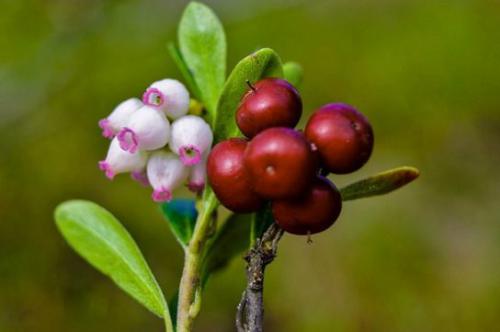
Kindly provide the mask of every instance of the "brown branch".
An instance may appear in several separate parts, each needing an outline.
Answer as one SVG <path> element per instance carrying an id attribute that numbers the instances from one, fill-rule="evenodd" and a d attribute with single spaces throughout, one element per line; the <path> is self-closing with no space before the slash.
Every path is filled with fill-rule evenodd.
<path id="1" fill-rule="evenodd" d="M 278 243 L 284 232 L 274 222 L 266 231 L 263 235 L 261 239 L 257 239 L 256 243 L 250 250 L 245 258 L 247 262 L 246 272 L 247 278 L 247 285 L 246 289 L 243 293 L 242 298 L 238 306 L 238 310 L 236 318 L 236 326 L 238 332 L 263 332 L 263 297 L 264 275 L 266 266 L 273 261 L 276 256 Z"/>

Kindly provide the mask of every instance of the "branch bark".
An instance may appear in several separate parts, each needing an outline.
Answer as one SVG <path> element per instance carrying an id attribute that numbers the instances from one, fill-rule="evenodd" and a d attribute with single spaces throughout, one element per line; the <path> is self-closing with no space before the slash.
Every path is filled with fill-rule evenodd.
<path id="1" fill-rule="evenodd" d="M 256 243 L 250 250 L 245 258 L 247 262 L 246 272 L 247 278 L 247 285 L 237 309 L 236 324 L 238 332 L 263 332 L 263 317 L 264 313 L 263 304 L 263 298 L 264 276 L 266 266 L 273 261 L 276 256 L 278 243 L 284 232 L 274 222 L 266 231 L 263 235 L 261 239 L 257 239 Z"/>

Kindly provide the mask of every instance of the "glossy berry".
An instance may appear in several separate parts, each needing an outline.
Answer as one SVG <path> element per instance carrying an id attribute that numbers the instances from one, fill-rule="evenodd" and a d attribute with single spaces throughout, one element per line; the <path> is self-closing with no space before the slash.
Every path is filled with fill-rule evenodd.
<path id="1" fill-rule="evenodd" d="M 317 163 L 309 143 L 306 140 L 303 134 L 290 128 L 277 127 L 267 129 L 255 136 L 249 144 L 244 157 L 245 168 L 248 174 L 253 190 L 258 194 L 267 199 L 281 199 L 294 197 L 299 195 L 308 189 L 315 175 Z"/>
<path id="2" fill-rule="evenodd" d="M 346 174 L 357 170 L 363 166 L 368 160 L 372 152 L 374 137 L 372 128 L 367 118 L 350 105 L 338 103 L 324 105 L 313 113 L 308 122 L 305 129 L 305 134 L 307 138 L 318 150 L 323 167 L 330 172 L 338 174 Z"/>
<path id="3" fill-rule="evenodd" d="M 248 143 L 245 139 L 233 138 L 219 143 L 213 148 L 209 155 L 207 163 L 207 172 L 208 180 L 218 199 L 225 207 L 232 211 L 241 213 L 257 211 L 261 207 L 263 203 L 262 199 L 251 190 L 249 181 L 243 165 L 243 156 Z"/>
<path id="4" fill-rule="evenodd" d="M 244 135 L 250 138 L 254 136 L 265 129 L 273 127 L 288 127 L 293 128 L 298 122 L 301 116 L 302 110 L 302 102 L 299 94 L 295 88 L 288 82 L 284 80 L 276 78 L 266 78 L 255 83 L 247 93 L 243 97 L 236 114 L 236 121 L 239 128 Z"/>
<path id="5" fill-rule="evenodd" d="M 277 200 L 272 203 L 272 210 L 273 216 L 277 224 L 286 231 L 293 234 L 301 235 L 319 233 L 329 228 L 335 222 L 339 215 L 341 210 L 342 204 L 340 193 L 333 183 L 326 178 L 319 176 L 313 182 L 312 186 L 302 197 L 291 200 Z"/>

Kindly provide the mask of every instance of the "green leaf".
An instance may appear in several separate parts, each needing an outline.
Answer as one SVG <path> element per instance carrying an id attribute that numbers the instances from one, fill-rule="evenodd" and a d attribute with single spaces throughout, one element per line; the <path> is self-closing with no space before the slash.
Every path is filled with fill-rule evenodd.
<path id="1" fill-rule="evenodd" d="M 296 88 L 300 88 L 300 86 L 303 80 L 303 69 L 301 65 L 295 62 L 288 62 L 284 64 L 283 65 L 284 78 L 289 82 Z"/>
<path id="2" fill-rule="evenodd" d="M 241 60 L 235 67 L 231 73 L 224 87 L 218 104 L 214 127 L 215 143 L 228 138 L 241 135 L 235 120 L 235 113 L 242 97 L 249 90 L 246 81 L 255 82 L 265 77 L 283 77 L 283 71 L 280 58 L 272 49 L 265 48 L 257 51 Z"/>
<path id="3" fill-rule="evenodd" d="M 186 248 L 192 236 L 198 214 L 196 209 L 194 200 L 186 199 L 177 199 L 161 205 L 162 210 L 173 233 L 176 238 L 181 245 Z"/>
<path id="4" fill-rule="evenodd" d="M 236 256 L 248 248 L 250 228 L 252 214 L 232 214 L 223 225 L 213 241 L 206 256 L 204 264 L 204 270 L 202 275 L 203 283 L 205 283 L 210 275 L 210 274 L 223 268 Z"/>
<path id="5" fill-rule="evenodd" d="M 180 52 L 176 45 L 174 43 L 170 43 L 166 46 L 174 62 L 183 76 L 189 89 L 196 99 L 201 99 L 201 94 L 199 89 L 196 83 Z"/>
<path id="6" fill-rule="evenodd" d="M 274 218 L 272 214 L 271 205 L 269 202 L 267 205 L 254 214 L 251 221 L 250 244 L 249 246 L 252 247 L 254 244 L 256 239 L 262 236 L 269 226 L 274 222 Z"/>
<path id="7" fill-rule="evenodd" d="M 226 40 L 224 30 L 222 25 L 217 17 L 209 7 L 197 2 L 191 2 L 186 8 L 181 19 L 179 26 L 178 35 L 180 50 L 182 57 L 198 88 L 201 94 L 200 98 L 208 111 L 207 115 L 209 123 L 213 122 L 214 114 L 219 96 L 225 81 L 226 69 Z"/>
<path id="8" fill-rule="evenodd" d="M 386 171 L 346 186 L 340 190 L 343 201 L 352 200 L 372 196 L 385 194 L 397 189 L 411 182 L 417 178 L 420 173 L 418 169 L 411 167 L 404 166 Z"/>
<path id="9" fill-rule="evenodd" d="M 72 248 L 98 270 L 108 276 L 122 289 L 152 312 L 166 320 L 166 325 L 172 325 L 167 305 L 162 292 L 140 250 L 128 232 L 112 214 L 103 208 L 92 202 L 79 200 L 63 202 L 55 209 L 55 220 L 60 231 Z"/>

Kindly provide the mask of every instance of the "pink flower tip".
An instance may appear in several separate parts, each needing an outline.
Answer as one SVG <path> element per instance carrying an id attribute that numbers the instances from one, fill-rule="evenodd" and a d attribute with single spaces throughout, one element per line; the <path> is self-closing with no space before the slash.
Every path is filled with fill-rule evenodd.
<path id="1" fill-rule="evenodd" d="M 134 171 L 130 173 L 131 177 L 131 178 L 146 187 L 150 185 L 149 181 L 145 172 L 143 171 Z"/>
<path id="2" fill-rule="evenodd" d="M 159 188 L 161 189 L 155 190 L 153 191 L 152 196 L 153 201 L 158 202 L 167 202 L 171 200 L 172 198 L 172 193 L 168 190 L 164 188 Z"/>
<path id="3" fill-rule="evenodd" d="M 157 108 L 161 107 L 164 103 L 165 101 L 165 97 L 161 91 L 155 88 L 148 88 L 144 93 L 142 99 L 144 104 L 153 107 Z"/>
<path id="4" fill-rule="evenodd" d="M 137 151 L 138 147 L 138 138 L 136 134 L 132 129 L 125 127 L 121 129 L 117 136 L 120 146 L 122 149 L 131 153 L 135 153 Z"/>
<path id="5" fill-rule="evenodd" d="M 108 119 L 104 118 L 105 119 L 101 119 L 98 123 L 99 126 L 102 130 L 102 134 L 105 138 L 109 138 L 110 139 L 114 137 L 114 133 L 112 128 Z"/>
<path id="6" fill-rule="evenodd" d="M 99 161 L 98 165 L 99 165 L 100 170 L 104 171 L 105 174 L 107 178 L 111 180 L 114 178 L 115 174 L 111 168 L 111 167 L 109 163 L 105 161 Z"/>
<path id="7" fill-rule="evenodd" d="M 201 160 L 201 153 L 199 149 L 193 145 L 189 145 L 179 148 L 179 153 L 180 159 L 183 164 L 187 166 L 190 166 L 198 164 Z"/>
<path id="8" fill-rule="evenodd" d="M 203 190 L 205 186 L 205 183 L 201 183 L 189 182 L 187 185 L 188 189 L 192 192 L 197 193 L 201 193 Z"/>

